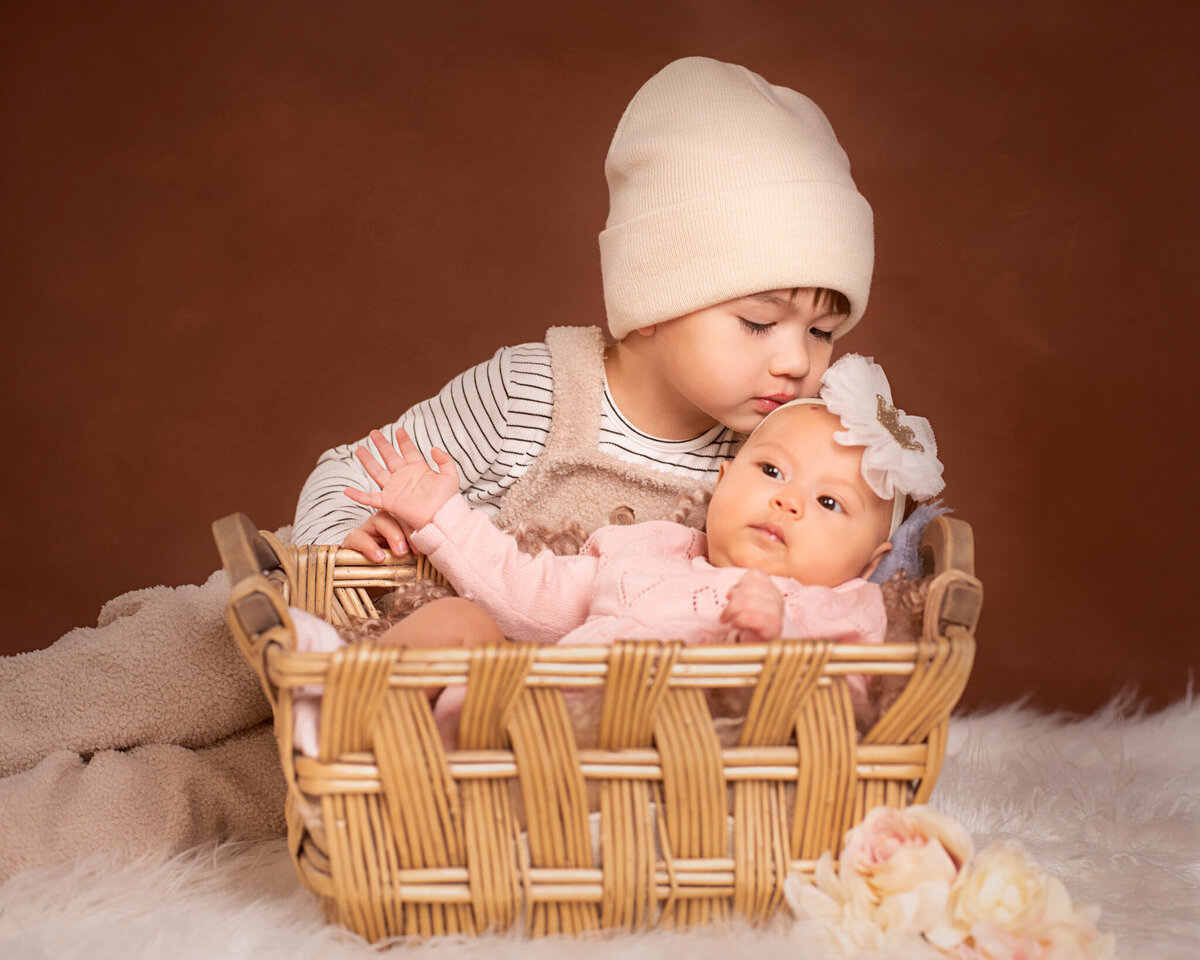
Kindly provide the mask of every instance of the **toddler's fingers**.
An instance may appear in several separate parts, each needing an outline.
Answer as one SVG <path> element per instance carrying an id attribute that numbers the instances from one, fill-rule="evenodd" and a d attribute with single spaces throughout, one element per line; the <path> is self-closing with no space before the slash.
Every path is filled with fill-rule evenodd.
<path id="1" fill-rule="evenodd" d="M 376 529 L 390 547 L 395 556 L 403 556 L 408 554 L 409 548 L 405 535 L 398 521 L 391 515 L 385 512 L 377 513 L 374 519 Z"/>
<path id="2" fill-rule="evenodd" d="M 360 527 L 352 531 L 347 535 L 342 544 L 345 548 L 355 550 L 374 562 L 383 562 L 386 558 L 386 554 L 380 545 L 367 531 Z"/>

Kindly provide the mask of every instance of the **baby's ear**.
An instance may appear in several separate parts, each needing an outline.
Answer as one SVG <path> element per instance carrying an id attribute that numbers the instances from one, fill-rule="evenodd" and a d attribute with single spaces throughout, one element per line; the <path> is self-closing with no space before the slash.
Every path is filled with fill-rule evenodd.
<path id="1" fill-rule="evenodd" d="M 868 579 L 875 571 L 886 554 L 891 550 L 893 545 L 890 541 L 885 541 L 876 548 L 867 564 L 859 575 L 860 579 Z"/>
<path id="2" fill-rule="evenodd" d="M 719 465 L 718 471 L 717 484 L 722 480 L 731 461 L 727 460 L 722 460 Z"/>

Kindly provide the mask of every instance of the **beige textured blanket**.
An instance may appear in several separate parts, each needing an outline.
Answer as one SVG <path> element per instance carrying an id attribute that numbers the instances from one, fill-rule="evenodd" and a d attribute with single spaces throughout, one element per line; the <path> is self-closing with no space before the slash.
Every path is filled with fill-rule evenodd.
<path id="1" fill-rule="evenodd" d="M 183 849 L 198 842 L 224 838 L 255 839 L 281 835 L 284 787 L 269 721 L 270 709 L 224 622 L 229 582 L 220 570 L 200 586 L 156 587 L 126 593 L 104 605 L 96 626 L 72 630 L 47 649 L 0 659 L 0 880 L 25 867 L 71 859 L 100 849 L 122 854 Z"/>

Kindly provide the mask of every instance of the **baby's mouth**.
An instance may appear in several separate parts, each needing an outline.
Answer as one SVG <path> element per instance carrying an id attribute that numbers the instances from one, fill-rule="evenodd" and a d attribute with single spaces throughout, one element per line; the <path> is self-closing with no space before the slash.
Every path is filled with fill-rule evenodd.
<path id="1" fill-rule="evenodd" d="M 784 540 L 782 528 L 775 524 L 770 523 L 754 525 L 753 529 L 757 530 L 769 539 L 783 544 Z"/>

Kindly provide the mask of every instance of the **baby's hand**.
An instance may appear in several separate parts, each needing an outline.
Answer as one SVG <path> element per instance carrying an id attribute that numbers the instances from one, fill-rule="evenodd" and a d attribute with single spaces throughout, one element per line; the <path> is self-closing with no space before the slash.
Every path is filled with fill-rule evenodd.
<path id="1" fill-rule="evenodd" d="M 345 494 L 356 502 L 392 514 L 407 531 L 426 526 L 437 512 L 459 489 L 458 473 L 453 460 L 443 451 L 435 447 L 430 451 L 438 470 L 432 470 L 405 430 L 399 427 L 396 432 L 397 451 L 380 431 L 374 429 L 370 436 L 383 457 L 384 463 L 380 464 L 366 446 L 361 446 L 354 452 L 371 477 L 381 487 L 381 491 L 365 491 L 350 487 L 345 488 Z"/>
<path id="2" fill-rule="evenodd" d="M 737 631 L 737 642 L 748 643 L 760 643 L 774 640 L 779 637 L 783 626 L 783 596 L 766 573 L 750 569 L 729 591 L 727 604 L 720 617 L 721 622 L 727 623 Z"/>
<path id="3" fill-rule="evenodd" d="M 386 558 L 385 548 L 390 547 L 395 556 L 405 556 L 409 551 L 406 534 L 398 520 L 385 510 L 378 510 L 362 524 L 349 533 L 342 543 L 343 547 L 356 550 L 374 562 L 383 562 Z"/>

